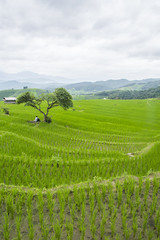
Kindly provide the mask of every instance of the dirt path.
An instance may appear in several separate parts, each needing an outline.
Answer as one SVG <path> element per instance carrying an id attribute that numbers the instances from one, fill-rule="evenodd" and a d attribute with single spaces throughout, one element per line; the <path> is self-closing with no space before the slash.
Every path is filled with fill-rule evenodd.
<path id="1" fill-rule="evenodd" d="M 54 195 L 57 191 L 66 190 L 70 190 L 70 192 L 73 192 L 75 187 L 76 189 L 85 188 L 93 188 L 95 184 L 99 186 L 104 185 L 112 184 L 114 188 L 116 186 L 116 182 L 120 182 L 123 183 L 127 178 L 128 180 L 132 179 L 136 181 L 138 184 L 139 178 L 139 177 L 131 175 L 127 175 L 125 176 L 120 176 L 115 178 L 111 178 L 106 180 L 96 180 L 79 183 L 75 184 L 67 185 L 62 185 L 54 188 L 44 189 L 35 188 L 29 187 L 20 186 L 10 185 L 6 185 L 2 183 L 0 185 L 0 189 L 4 189 L 7 191 L 13 191 L 17 190 L 19 192 L 23 192 L 27 193 L 31 191 L 33 191 L 33 194 L 36 195 L 40 192 L 42 191 L 43 194 L 45 194 L 49 191 L 53 193 Z M 160 178 L 160 172 L 156 172 L 154 173 L 149 174 L 151 175 L 143 176 L 142 178 L 144 182 L 148 177 L 151 181 L 152 180 L 155 178 Z"/>

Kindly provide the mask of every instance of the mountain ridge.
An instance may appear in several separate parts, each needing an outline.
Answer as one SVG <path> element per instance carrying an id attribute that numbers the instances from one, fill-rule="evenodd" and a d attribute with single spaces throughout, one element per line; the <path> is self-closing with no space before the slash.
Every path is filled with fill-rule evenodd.
<path id="1" fill-rule="evenodd" d="M 35 83 L 44 82 L 48 84 L 49 83 L 68 83 L 72 82 L 71 79 L 63 78 L 65 77 L 54 76 L 42 74 L 37 73 L 28 71 L 21 72 L 15 73 L 7 73 L 0 71 L 0 82 L 3 82 L 10 81 L 14 80 L 22 82 L 28 82 Z"/>
<path id="2" fill-rule="evenodd" d="M 140 80 L 129 80 L 124 78 L 118 79 L 112 79 L 96 81 L 90 82 L 92 81 L 84 81 L 73 83 L 69 83 L 71 80 L 61 77 L 55 77 L 48 75 L 40 74 L 32 72 L 27 71 L 25 72 L 14 73 L 12 74 L 8 73 L 0 72 L 0 90 L 15 89 L 22 89 L 26 86 L 29 88 L 39 88 L 49 90 L 51 91 L 58 87 L 63 87 L 65 88 L 72 93 L 92 93 L 105 90 L 107 91 L 119 89 L 122 90 L 143 90 L 160 86 L 160 78 L 148 78 Z"/>

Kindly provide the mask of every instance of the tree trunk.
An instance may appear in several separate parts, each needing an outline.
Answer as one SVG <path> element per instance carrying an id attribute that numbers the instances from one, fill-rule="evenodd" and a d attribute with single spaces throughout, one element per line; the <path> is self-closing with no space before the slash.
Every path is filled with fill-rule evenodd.
<path id="1" fill-rule="evenodd" d="M 38 111 L 42 113 L 44 117 L 43 121 L 46 122 L 47 122 L 47 120 L 48 112 L 49 112 L 47 108 L 47 113 L 46 113 L 41 110 L 42 109 L 36 108 Z"/>
<path id="2" fill-rule="evenodd" d="M 44 116 L 44 120 L 42 121 L 46 122 L 47 120 L 47 114 L 43 114 Z"/>

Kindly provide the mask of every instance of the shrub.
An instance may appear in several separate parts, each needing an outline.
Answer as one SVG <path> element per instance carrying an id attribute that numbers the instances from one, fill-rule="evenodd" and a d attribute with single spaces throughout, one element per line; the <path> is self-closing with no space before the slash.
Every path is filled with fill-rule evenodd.
<path id="1" fill-rule="evenodd" d="M 51 117 L 47 116 L 46 118 L 46 122 L 49 123 L 53 122 L 52 121 Z"/>
<path id="2" fill-rule="evenodd" d="M 7 108 L 2 108 L 4 113 L 7 115 L 9 115 L 9 109 Z"/>

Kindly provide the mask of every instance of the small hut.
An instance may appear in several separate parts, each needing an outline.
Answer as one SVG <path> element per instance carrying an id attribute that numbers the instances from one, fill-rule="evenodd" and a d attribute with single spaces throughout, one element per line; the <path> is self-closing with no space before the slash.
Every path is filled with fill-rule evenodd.
<path id="1" fill-rule="evenodd" d="M 3 99 L 4 103 L 15 104 L 16 102 L 16 97 L 4 97 Z"/>

